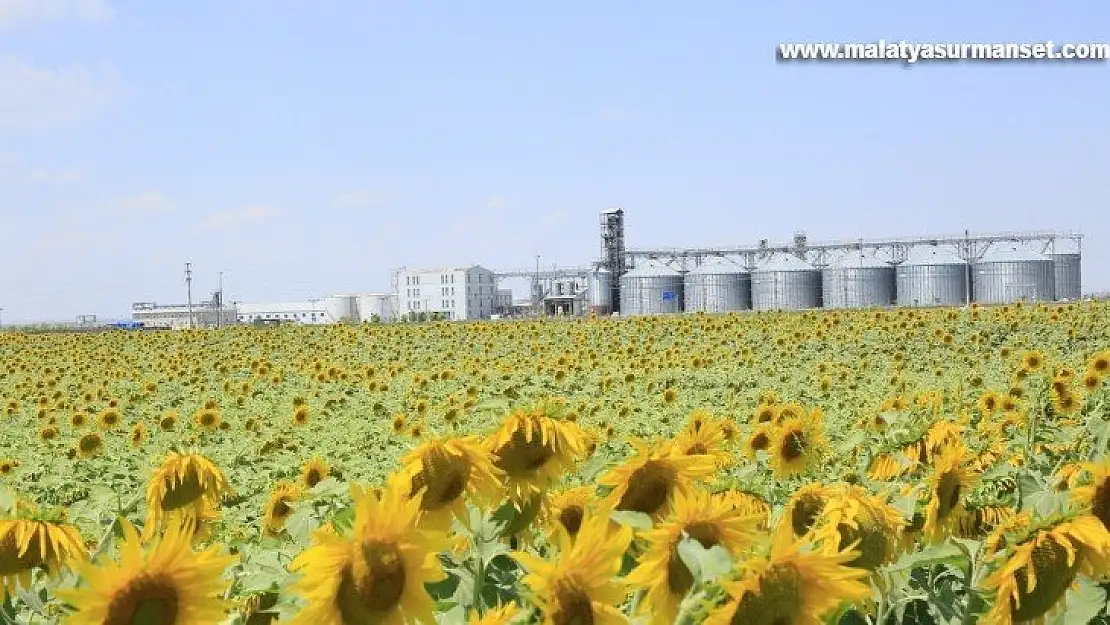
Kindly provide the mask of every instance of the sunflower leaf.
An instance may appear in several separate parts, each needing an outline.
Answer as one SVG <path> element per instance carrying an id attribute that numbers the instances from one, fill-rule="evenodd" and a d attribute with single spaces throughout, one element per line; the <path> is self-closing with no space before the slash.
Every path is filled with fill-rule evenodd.
<path id="1" fill-rule="evenodd" d="M 931 546 L 919 551 L 905 554 L 886 569 L 891 572 L 912 570 L 921 567 L 929 567 L 937 565 L 947 565 L 965 569 L 967 565 L 967 557 L 964 551 L 957 545 L 950 543 L 945 543 L 938 545 Z"/>
<path id="2" fill-rule="evenodd" d="M 685 536 L 677 548 L 679 556 L 696 580 L 700 582 L 715 580 L 722 575 L 729 573 L 733 568 L 733 560 L 728 551 L 718 544 L 706 549 L 698 540 Z"/>
<path id="3" fill-rule="evenodd" d="M 1110 601 L 1110 595 L 1098 584 L 1085 577 L 1079 580 L 1078 588 L 1067 591 L 1065 599 L 1065 608 L 1056 619 L 1056 625 L 1085 625 L 1091 622 L 1096 616 L 1100 615 Z"/>
<path id="4" fill-rule="evenodd" d="M 651 517 L 645 513 L 621 510 L 611 513 L 611 519 L 619 524 L 637 529 L 651 529 L 653 525 Z"/>

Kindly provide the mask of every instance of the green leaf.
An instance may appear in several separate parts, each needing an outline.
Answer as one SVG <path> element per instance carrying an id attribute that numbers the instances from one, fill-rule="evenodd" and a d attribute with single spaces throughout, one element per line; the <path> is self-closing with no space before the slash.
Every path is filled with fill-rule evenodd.
<path id="1" fill-rule="evenodd" d="M 619 524 L 637 529 L 650 529 L 654 526 L 651 517 L 644 513 L 632 511 L 616 511 L 611 514 L 611 519 Z"/>
<path id="2" fill-rule="evenodd" d="M 700 582 L 713 580 L 730 572 L 733 567 L 733 560 L 728 551 L 718 544 L 706 549 L 698 540 L 685 536 L 676 549 L 678 554 L 696 580 Z"/>
<path id="3" fill-rule="evenodd" d="M 942 544 L 928 547 L 920 551 L 904 554 L 898 561 L 886 568 L 888 572 L 906 571 L 922 567 L 927 567 L 937 565 L 943 565 L 954 566 L 962 570 L 966 568 L 968 564 L 967 557 L 963 550 L 958 546 L 952 543 L 947 542 Z"/>
<path id="4" fill-rule="evenodd" d="M 1078 589 L 1068 591 L 1065 597 L 1065 609 L 1060 612 L 1056 625 L 1087 625 L 1105 609 L 1110 599 L 1106 591 L 1101 586 L 1087 578 L 1083 577 L 1079 580 Z"/>

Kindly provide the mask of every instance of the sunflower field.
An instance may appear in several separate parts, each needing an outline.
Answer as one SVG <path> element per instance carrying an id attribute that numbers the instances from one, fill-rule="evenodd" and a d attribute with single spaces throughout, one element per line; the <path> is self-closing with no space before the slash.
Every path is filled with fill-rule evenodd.
<path id="1" fill-rule="evenodd" d="M 468 323 L 385 324 L 72 334 L 0 334 L 0 623 L 200 625 L 435 623 L 678 624 L 1110 623 L 1110 302 L 1059 305 L 806 312 Z"/>

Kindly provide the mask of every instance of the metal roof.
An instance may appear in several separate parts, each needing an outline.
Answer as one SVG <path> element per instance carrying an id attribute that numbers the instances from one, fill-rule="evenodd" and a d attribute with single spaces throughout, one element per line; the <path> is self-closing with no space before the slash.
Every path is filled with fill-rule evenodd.
<path id="1" fill-rule="evenodd" d="M 667 276 L 682 277 L 680 272 L 664 264 L 651 260 L 638 264 L 637 267 L 624 274 L 621 278 L 652 277 Z"/>
<path id="2" fill-rule="evenodd" d="M 689 270 L 686 275 L 712 275 L 742 273 L 746 273 L 746 269 L 737 263 L 729 259 L 722 257 L 711 257 L 703 260 L 702 264 Z"/>
<path id="3" fill-rule="evenodd" d="M 913 266 L 918 265 L 925 266 L 932 265 L 965 264 L 965 261 L 956 254 L 956 252 L 945 247 L 935 246 L 921 246 L 923 247 L 911 248 L 907 256 L 907 260 L 901 265 L 908 266 Z"/>

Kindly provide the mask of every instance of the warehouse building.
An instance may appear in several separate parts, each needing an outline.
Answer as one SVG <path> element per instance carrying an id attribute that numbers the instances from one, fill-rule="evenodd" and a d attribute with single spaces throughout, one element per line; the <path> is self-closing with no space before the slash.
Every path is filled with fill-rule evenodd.
<path id="1" fill-rule="evenodd" d="M 235 324 L 237 320 L 236 309 L 228 307 L 221 308 L 217 292 L 210 301 L 198 303 L 191 307 L 186 304 L 159 305 L 155 302 L 137 302 L 132 304 L 132 320 L 143 323 L 146 327 L 178 329 L 186 329 L 190 327 L 203 328 L 210 328 Z"/>
<path id="2" fill-rule="evenodd" d="M 395 286 L 397 294 L 397 315 L 414 319 L 424 312 L 429 317 L 436 313 L 448 320 L 488 319 L 496 312 L 498 304 L 503 295 L 499 295 L 494 272 L 476 265 L 467 267 L 411 270 L 406 268 L 398 270 L 395 276 Z"/>

